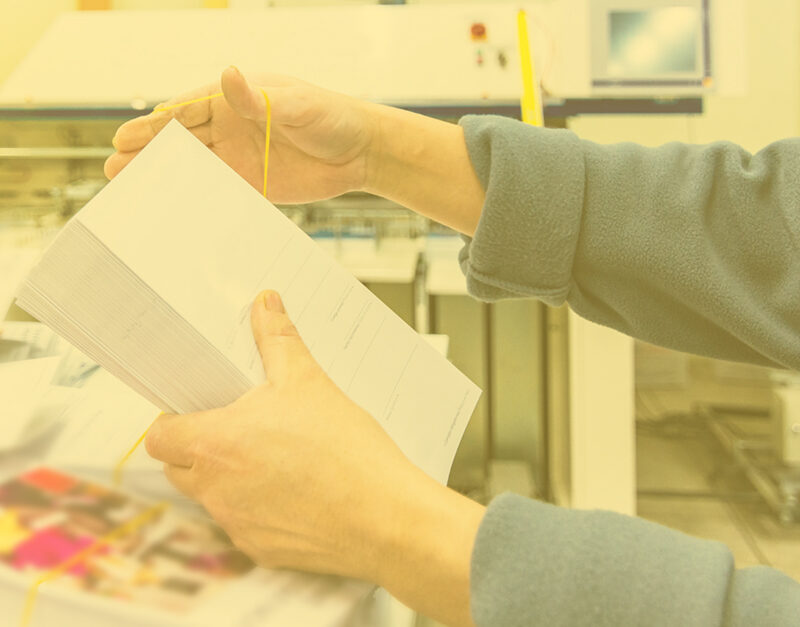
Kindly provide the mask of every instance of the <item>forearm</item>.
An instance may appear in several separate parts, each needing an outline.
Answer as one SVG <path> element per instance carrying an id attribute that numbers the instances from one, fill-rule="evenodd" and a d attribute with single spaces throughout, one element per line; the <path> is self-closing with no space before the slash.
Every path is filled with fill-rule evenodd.
<path id="1" fill-rule="evenodd" d="M 800 191 L 795 174 L 800 168 L 800 141 L 779 141 L 753 156 L 729 143 L 695 146 L 675 143 L 656 148 L 625 144 L 606 146 L 583 141 L 570 132 L 534 128 L 490 115 L 462 120 L 473 164 L 486 189 L 486 200 L 474 239 L 460 256 L 471 292 L 484 300 L 529 295 L 556 306 L 566 301 L 579 315 L 652 343 L 719 358 L 800 368 L 800 259 L 796 254 L 800 229 Z"/>
<path id="2" fill-rule="evenodd" d="M 387 487 L 383 497 L 389 503 L 383 508 L 383 519 L 380 524 L 370 526 L 374 544 L 378 548 L 373 579 L 406 605 L 444 624 L 454 626 L 473 626 L 470 611 L 470 563 L 476 534 L 485 510 L 483 506 L 439 484 L 415 468 L 406 482 Z"/>
<path id="3" fill-rule="evenodd" d="M 795 173 L 800 165 L 800 144 L 794 140 L 779 142 L 754 155 L 728 142 L 703 145 L 673 143 L 654 149 L 628 144 L 607 147 L 583 141 L 587 187 L 581 240 L 577 248 L 573 273 L 574 286 L 568 301 L 577 312 L 589 312 L 601 322 L 651 342 L 709 356 L 769 365 L 800 366 L 800 286 L 797 250 L 800 222 L 797 210 L 799 198 Z"/>
<path id="4" fill-rule="evenodd" d="M 387 198 L 467 235 L 472 235 L 478 222 L 484 199 L 484 192 L 469 159 L 462 130 L 460 126 L 398 109 L 379 105 L 370 105 L 368 109 L 374 123 L 373 140 L 368 154 L 365 191 Z"/>
<path id="5" fill-rule="evenodd" d="M 693 538 L 654 523 L 609 512 L 568 510 L 514 495 L 504 495 L 491 502 L 478 533 L 472 559 L 472 604 L 474 620 L 479 627 L 546 625 L 550 627 L 646 626 L 657 627 L 679 625 L 687 627 L 765 625 L 780 627 L 796 626 L 800 599 L 800 585 L 776 570 L 760 567 L 735 571 L 732 554 L 720 543 Z"/>

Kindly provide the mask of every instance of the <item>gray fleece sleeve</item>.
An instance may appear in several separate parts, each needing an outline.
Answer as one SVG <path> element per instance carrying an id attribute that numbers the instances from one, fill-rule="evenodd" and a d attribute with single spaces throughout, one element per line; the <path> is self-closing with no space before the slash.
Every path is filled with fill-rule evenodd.
<path id="1" fill-rule="evenodd" d="M 576 314 L 658 345 L 719 358 L 800 369 L 800 138 L 777 141 L 753 156 L 733 144 L 723 142 L 702 146 L 673 143 L 654 149 L 631 144 L 601 145 L 582 140 L 569 131 L 536 128 L 498 116 L 468 116 L 461 120 L 470 158 L 487 195 L 475 237 L 462 249 L 460 260 L 472 295 L 487 300 L 531 295 L 555 306 L 567 301 Z"/>
<path id="2" fill-rule="evenodd" d="M 477 231 L 459 255 L 471 294 L 487 300 L 531 295 L 555 306 L 567 302 L 579 315 L 657 344 L 716 357 L 800 369 L 800 139 L 783 140 L 752 156 L 729 142 L 696 147 L 676 143 L 653 149 L 630 144 L 603 146 L 584 141 L 567 131 L 534 128 L 505 118 L 482 116 L 462 119 L 469 156 L 487 194 Z M 471 594 L 473 615 L 478 627 L 555 626 L 665 626 L 784 627 L 800 625 L 800 584 L 769 568 L 734 569 L 732 556 L 722 544 L 692 538 L 652 523 L 607 512 L 569 511 L 508 494 L 492 502 L 480 527 L 472 557 Z"/>
<path id="3" fill-rule="evenodd" d="M 571 511 L 511 494 L 498 497 L 491 503 L 479 529 L 471 563 L 471 609 L 477 627 L 529 627 L 535 625 L 554 627 L 675 627 L 795 627 L 800 624 L 800 584 L 777 571 L 762 566 L 735 571 L 731 553 L 720 543 L 696 539 L 650 522 L 603 511 Z"/>

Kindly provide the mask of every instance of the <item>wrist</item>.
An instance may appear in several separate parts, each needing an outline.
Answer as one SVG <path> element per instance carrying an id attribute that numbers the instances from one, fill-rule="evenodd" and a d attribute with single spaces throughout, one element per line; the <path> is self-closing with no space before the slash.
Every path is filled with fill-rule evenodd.
<path id="1" fill-rule="evenodd" d="M 414 477 L 404 483 L 395 483 L 393 488 L 385 493 L 392 499 L 386 511 L 389 516 L 383 525 L 377 526 L 377 545 L 380 549 L 375 564 L 375 581 L 404 603 L 430 617 L 450 625 L 472 625 L 470 610 L 470 568 L 472 551 L 479 526 L 485 511 L 483 506 L 438 483 L 414 467 Z"/>
<path id="2" fill-rule="evenodd" d="M 392 153 L 392 137 L 389 130 L 393 125 L 391 120 L 394 110 L 389 107 L 374 103 L 364 102 L 364 113 L 369 136 L 364 153 L 364 178 L 360 190 L 379 196 L 388 198 L 391 194 L 390 181 L 391 174 L 386 172 L 392 170 L 392 163 L 395 158 Z"/>
<path id="3" fill-rule="evenodd" d="M 415 186 L 435 172 L 432 166 L 436 164 L 440 155 L 442 135 L 459 128 L 452 124 L 400 109 L 373 103 L 367 103 L 368 117 L 372 131 L 366 154 L 364 191 L 391 199 L 402 199 L 408 195 L 406 187 Z"/>
<path id="4" fill-rule="evenodd" d="M 364 158 L 365 174 L 362 190 L 392 200 L 414 211 L 465 234 L 473 235 L 483 206 L 485 194 L 470 161 L 462 128 L 458 125 L 411 112 L 368 102 L 366 109 L 371 131 Z"/>

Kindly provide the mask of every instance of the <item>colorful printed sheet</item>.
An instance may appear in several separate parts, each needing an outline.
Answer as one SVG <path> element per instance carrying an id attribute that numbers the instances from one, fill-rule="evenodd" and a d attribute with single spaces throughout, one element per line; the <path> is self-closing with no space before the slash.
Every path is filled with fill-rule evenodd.
<path id="1" fill-rule="evenodd" d="M 157 515 L 145 524 L 114 539 L 90 557 L 74 565 L 52 584 L 178 614 L 187 613 L 200 602 L 221 589 L 229 581 L 243 576 L 255 568 L 248 558 L 234 548 L 223 532 L 210 524 L 172 515 L 168 510 Z M 38 576 L 48 572 L 151 508 L 152 504 L 139 501 L 127 495 L 46 467 L 38 467 L 0 484 L 0 565 L 25 574 Z"/>

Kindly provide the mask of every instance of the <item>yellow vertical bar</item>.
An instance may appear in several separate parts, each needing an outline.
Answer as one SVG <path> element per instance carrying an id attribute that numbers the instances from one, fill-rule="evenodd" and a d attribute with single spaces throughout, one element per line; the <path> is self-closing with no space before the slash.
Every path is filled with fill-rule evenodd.
<path id="1" fill-rule="evenodd" d="M 111 0 L 76 0 L 76 10 L 107 10 L 111 9 Z"/>
<path id="2" fill-rule="evenodd" d="M 269 160 L 269 151 L 271 135 L 271 103 L 264 89 L 260 89 L 265 101 L 266 121 L 265 126 L 265 148 L 264 165 L 263 188 L 262 193 L 265 198 L 267 198 L 267 183 Z"/>
<path id="3" fill-rule="evenodd" d="M 519 10 L 517 15 L 518 37 L 520 61 L 523 88 L 521 102 L 522 121 L 537 126 L 543 126 L 543 113 L 541 99 L 538 94 L 539 90 L 536 80 L 534 61 L 530 51 L 526 14 L 524 10 Z"/>

